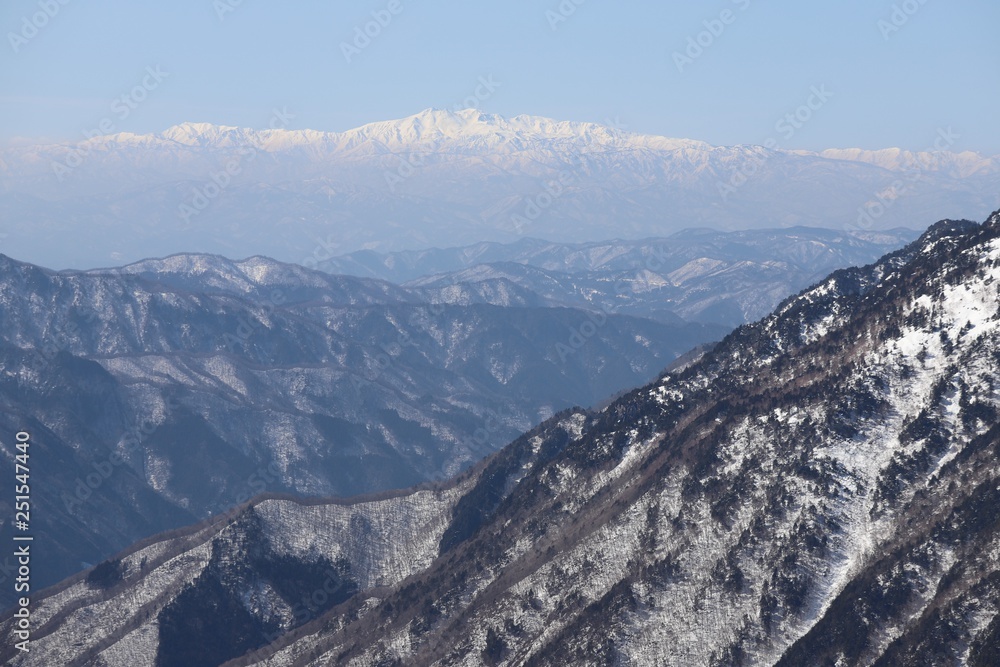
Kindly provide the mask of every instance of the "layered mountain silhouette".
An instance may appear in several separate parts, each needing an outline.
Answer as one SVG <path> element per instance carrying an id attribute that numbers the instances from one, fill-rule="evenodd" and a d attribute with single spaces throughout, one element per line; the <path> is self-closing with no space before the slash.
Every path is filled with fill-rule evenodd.
<path id="1" fill-rule="evenodd" d="M 9 433 L 30 430 L 40 444 L 34 450 L 37 549 L 36 584 L 53 583 L 148 535 L 218 513 L 265 490 L 343 496 L 382 491 L 451 476 L 482 459 L 534 423 L 565 407 L 591 404 L 652 377 L 687 349 L 722 337 L 728 328 L 674 320 L 669 323 L 599 311 L 525 304 L 501 306 L 482 299 L 454 304 L 380 281 L 333 276 L 257 257 L 237 263 L 220 257 L 187 255 L 143 262 L 120 269 L 82 273 L 49 271 L 0 257 L 0 369 L 0 421 Z M 5 520 L 0 535 L 10 537 L 11 523 Z M 14 589 L 3 587 L 4 606 Z"/>
<path id="2" fill-rule="evenodd" d="M 714 243 L 683 246 L 695 265 L 718 263 L 712 274 L 669 283 L 669 243 L 642 253 L 638 245 L 624 247 L 617 261 L 543 283 L 457 275 L 425 277 L 426 287 L 328 274 L 259 257 L 236 262 L 217 256 L 184 254 L 89 272 L 55 272 L 5 258 L 0 263 L 0 289 L 4 380 L 0 418 L 11 434 L 29 426 L 44 436 L 35 454 L 42 470 L 38 535 L 46 544 L 36 565 L 36 584 L 49 585 L 149 535 L 210 516 L 263 491 L 346 496 L 385 491 L 458 474 L 553 412 L 575 405 L 589 406 L 652 378 L 679 355 L 728 333 L 745 306 L 768 308 L 814 279 L 808 263 L 846 265 L 858 258 L 873 259 L 909 236 L 904 230 L 872 237 L 822 230 L 711 235 Z M 674 300 L 716 304 L 693 324 L 669 309 Z M 787 249 L 778 261 L 758 249 L 769 244 Z M 500 245 L 495 252 L 516 261 L 521 250 Z M 561 253 L 597 255 L 592 249 L 564 246 Z M 0 586 L 0 605 L 11 603 L 12 589 Z M 9 556 L 0 559 L 0 578 L 9 575 Z"/>
<path id="3" fill-rule="evenodd" d="M 196 526 L 146 541 L 36 597 L 32 653 L 2 655 L 16 665 L 540 665 L 994 665 L 1000 646 L 1000 573 L 994 556 L 1000 540 L 1000 490 L 997 368 L 1000 364 L 1000 219 L 999 212 L 983 224 L 945 220 L 915 242 L 863 268 L 843 269 L 786 301 L 761 321 L 739 327 L 712 349 L 598 410 L 572 409 L 558 413 L 464 474 L 446 481 L 383 497 L 342 501 L 302 500 L 266 494 Z M 1 625 L 5 638 L 13 638 L 10 618 Z"/>
<path id="4" fill-rule="evenodd" d="M 429 291 L 438 299 L 462 299 L 467 291 L 476 294 L 510 293 L 512 298 L 554 305 L 590 308 L 675 322 L 678 315 L 687 320 L 736 326 L 765 316 L 784 298 L 817 281 L 835 269 L 866 263 L 917 238 L 918 232 L 906 229 L 872 232 L 807 228 L 729 232 L 686 230 L 665 238 L 585 243 L 555 243 L 529 238 L 508 245 L 485 242 L 463 247 L 391 253 L 361 251 L 326 260 L 319 266 L 333 273 L 381 278 Z"/>

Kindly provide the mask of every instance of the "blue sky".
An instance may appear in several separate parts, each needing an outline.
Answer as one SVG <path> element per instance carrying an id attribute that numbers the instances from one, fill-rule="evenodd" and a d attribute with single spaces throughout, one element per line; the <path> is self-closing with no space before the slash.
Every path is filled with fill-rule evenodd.
<path id="1" fill-rule="evenodd" d="M 561 119 L 615 123 L 633 131 L 704 140 L 716 144 L 761 143 L 774 138 L 782 148 L 899 147 L 917 150 L 931 147 L 939 129 L 950 127 L 960 138 L 954 149 L 999 154 L 1000 46 L 994 33 L 1000 22 L 1000 4 L 993 0 L 841 0 L 834 2 L 715 0 L 711 2 L 601 2 L 597 0 L 470 2 L 419 0 L 366 0 L 359 2 L 192 0 L 152 3 L 117 0 L 7 0 L 0 9 L 0 141 L 18 138 L 75 139 L 106 121 L 117 131 L 154 132 L 186 120 L 264 128 L 278 107 L 295 115 L 287 127 L 341 131 L 372 121 L 403 117 L 429 107 L 454 108 L 480 92 L 479 108 L 504 115 L 535 114 Z M 779 120 L 797 111 L 809 121 L 798 123 L 792 136 L 777 130 Z M 368 26 L 374 37 L 344 53 L 375 13 L 386 25 Z M 814 89 L 829 91 L 828 100 L 810 99 Z M 811 101 L 808 115 L 799 108 Z"/>

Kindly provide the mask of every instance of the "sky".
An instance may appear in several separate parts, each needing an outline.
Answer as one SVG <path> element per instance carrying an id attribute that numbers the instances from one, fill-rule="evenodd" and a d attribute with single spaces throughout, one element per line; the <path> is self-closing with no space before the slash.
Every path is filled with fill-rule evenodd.
<path id="1" fill-rule="evenodd" d="M 780 147 L 814 150 L 833 147 L 929 149 L 942 128 L 960 136 L 953 149 L 999 155 L 1000 45 L 995 36 L 1000 10 L 997 0 L 845 0 L 822 2 L 742 0 L 686 1 L 510 0 L 487 2 L 416 0 L 367 0 L 356 2 L 233 0 L 176 0 L 154 3 L 114 0 L 7 0 L 0 9 L 0 142 L 68 141 L 105 130 L 150 133 L 187 121 L 265 128 L 282 109 L 287 128 L 343 131 L 373 121 L 401 118 L 428 108 L 476 108 L 507 116 L 526 114 L 609 124 L 636 132 L 702 140 L 718 145 L 761 144 L 773 138 Z"/>

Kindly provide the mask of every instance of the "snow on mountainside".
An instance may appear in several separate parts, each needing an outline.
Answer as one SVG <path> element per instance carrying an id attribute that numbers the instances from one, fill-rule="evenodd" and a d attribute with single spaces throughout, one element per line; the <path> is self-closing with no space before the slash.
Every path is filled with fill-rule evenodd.
<path id="1" fill-rule="evenodd" d="M 839 160 L 862 162 L 875 165 L 888 170 L 900 172 L 925 171 L 946 172 L 959 177 L 964 177 L 976 174 L 995 172 L 1000 164 L 1000 156 L 987 157 L 971 151 L 956 153 L 941 151 L 912 152 L 894 148 L 875 151 L 858 149 L 827 149 L 817 154 L 822 157 Z M 811 153 L 795 151 L 807 155 Z"/>
<path id="2" fill-rule="evenodd" d="M 727 262 L 744 261 L 777 261 L 810 266 L 823 275 L 836 268 L 868 262 L 915 239 L 920 232 L 904 228 L 875 232 L 852 230 L 792 227 L 780 229 L 750 230 L 722 232 L 705 229 L 687 229 L 663 238 L 648 238 L 636 241 L 618 239 L 584 243 L 551 242 L 529 237 L 510 244 L 482 242 L 467 246 L 382 253 L 366 250 L 333 257 L 320 263 L 320 268 L 331 273 L 376 278 L 401 283 L 437 274 L 445 274 L 477 266 L 509 262 L 570 274 L 598 271 L 619 271 L 645 269 L 673 271 L 690 261 L 705 258 Z"/>
<path id="3" fill-rule="evenodd" d="M 528 302 L 533 294 L 535 302 L 597 309 L 673 321 L 679 316 L 690 321 L 715 322 L 734 326 L 763 317 L 788 295 L 807 287 L 835 269 L 869 262 L 917 237 L 911 230 L 892 230 L 880 233 L 799 228 L 777 230 L 715 232 L 708 230 L 685 230 L 667 238 L 568 244 L 529 239 L 508 245 L 483 243 L 465 247 L 380 254 L 366 250 L 331 259 L 321 265 L 328 271 L 400 281 L 430 293 L 433 300 L 453 302 L 451 294 L 460 283 L 464 293 L 474 289 L 493 290 L 498 285 L 519 290 L 517 298 Z"/>
<path id="4" fill-rule="evenodd" d="M 868 262 L 911 237 L 902 231 L 877 235 L 796 229 L 726 234 L 690 231 L 664 241 L 564 245 L 535 241 L 382 258 L 419 269 L 487 259 L 509 259 L 404 287 L 379 280 L 332 275 L 258 256 L 236 262 L 217 255 L 184 254 L 87 272 L 54 272 L 6 259 L 0 260 L 0 324 L 0 422 L 17 431 L 27 417 L 49 430 L 50 447 L 42 456 L 50 486 L 39 527 L 48 558 L 36 568 L 36 582 L 52 583 L 147 535 L 196 520 L 262 490 L 347 495 L 400 487 L 451 474 L 490 453 L 533 422 L 570 405 L 590 405 L 655 376 L 678 355 L 714 339 L 814 280 L 819 269 Z M 688 323 L 671 310 L 701 316 L 706 324 Z M 706 268 L 705 256 L 725 259 L 724 265 Z M 124 464 L 108 468 L 107 461 L 120 456 Z M 12 592 L 0 588 L 0 607 Z"/>
<path id="5" fill-rule="evenodd" d="M 144 135 L 121 133 L 91 138 L 86 143 L 96 150 L 111 150 L 133 146 L 167 148 L 180 146 L 206 148 L 250 146 L 268 152 L 307 149 L 331 153 L 348 151 L 368 143 L 395 152 L 416 147 L 431 152 L 455 150 L 461 152 L 520 153 L 530 149 L 543 150 L 567 146 L 592 151 L 648 150 L 679 153 L 693 163 L 703 162 L 703 156 L 713 153 L 727 157 L 741 152 L 760 150 L 755 146 L 719 147 L 700 141 L 639 134 L 594 123 L 561 121 L 523 114 L 510 118 L 473 109 L 454 111 L 428 109 L 404 119 L 371 123 L 345 132 L 276 129 L 262 130 L 188 122 L 174 126 L 158 134 Z M 877 151 L 860 149 L 829 149 L 819 152 L 797 150 L 784 152 L 800 155 L 866 163 L 895 171 L 921 168 L 936 171 L 960 167 L 967 172 L 1000 170 L 1000 156 L 988 157 L 969 151 L 957 154 L 945 151 L 915 152 L 889 148 Z"/>
<path id="6" fill-rule="evenodd" d="M 538 420 L 572 405 L 589 405 L 650 378 L 688 349 L 721 338 L 729 328 L 681 321 L 664 322 L 574 308 L 549 308 L 515 288 L 449 293 L 447 303 L 432 302 L 431 294 L 374 280 L 331 275 L 261 257 L 235 261 L 217 256 L 188 254 L 89 272 L 56 272 L 0 257 L 0 426 L 14 433 L 28 425 L 47 444 L 32 459 L 47 475 L 38 499 L 36 584 L 52 584 L 143 537 L 217 513 L 262 490 L 343 496 L 407 487 L 426 480 L 446 478 L 482 459 Z M 0 588 L 0 608 L 8 605 L 13 588 Z M 0 539 L 11 537 L 10 521 L 0 523 Z"/>
<path id="7" fill-rule="evenodd" d="M 371 124 L 341 133 L 283 129 L 256 130 L 189 122 L 152 135 L 116 134 L 63 145 L 13 146 L 0 151 L 0 202 L 9 225 L 6 252 L 48 265 L 88 268 L 175 252 L 200 252 L 239 256 L 263 254 L 308 265 L 363 248 L 394 250 L 533 237 L 590 239 L 659 237 L 689 227 L 757 229 L 798 225 L 887 229 L 948 214 L 977 220 L 1000 204 L 1000 161 L 971 153 L 839 150 L 817 153 L 750 146 L 719 147 L 696 141 L 644 135 L 591 123 L 567 122 L 529 116 L 503 117 L 474 110 L 452 111 L 427 110 L 408 118 Z"/>
<path id="8" fill-rule="evenodd" d="M 995 665 L 1000 646 L 1000 472 L 995 464 L 1000 446 L 1000 211 L 984 225 L 943 220 L 912 244 L 864 268 L 841 270 L 787 301 L 762 321 L 741 327 L 707 353 L 595 412 L 573 411 L 555 416 L 452 483 L 387 499 L 302 510 L 288 501 L 264 498 L 199 531 L 197 540 L 167 535 L 153 542 L 145 562 L 133 551 L 35 599 L 43 625 L 36 630 L 37 651 L 12 657 L 14 665 L 95 664 L 110 667 L 155 661 L 161 667 L 185 666 L 192 643 L 227 667 L 331 665 L 637 665 Z M 402 545 L 413 565 L 367 581 L 360 573 L 385 573 L 387 543 Z M 295 617 L 292 605 L 313 595 L 325 601 Z M 0 629 L 10 638 L 10 619 Z"/>
<path id="9" fill-rule="evenodd" d="M 634 149 L 707 151 L 714 147 L 702 142 L 636 134 L 592 123 L 568 122 L 524 115 L 508 118 L 471 109 L 456 111 L 429 109 L 400 120 L 371 123 L 342 133 L 279 129 L 261 130 L 187 122 L 153 135 L 118 134 L 94 137 L 87 142 L 97 150 L 109 150 L 132 146 L 169 148 L 178 146 L 197 147 L 251 146 L 271 153 L 302 148 L 327 152 L 345 152 L 368 144 L 396 152 L 416 147 L 432 151 L 455 149 L 460 151 L 519 152 L 532 148 L 541 149 L 555 145 L 623 150 Z"/>

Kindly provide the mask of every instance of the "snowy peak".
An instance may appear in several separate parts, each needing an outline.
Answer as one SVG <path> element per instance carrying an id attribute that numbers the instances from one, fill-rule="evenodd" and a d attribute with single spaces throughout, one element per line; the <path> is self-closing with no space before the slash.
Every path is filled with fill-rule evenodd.
<path id="1" fill-rule="evenodd" d="M 520 151 L 549 142 L 566 143 L 581 147 L 592 146 L 650 148 L 665 150 L 710 150 L 711 146 L 702 142 L 640 135 L 594 123 L 559 121 L 542 117 L 523 115 L 507 118 L 473 109 L 455 111 L 427 109 L 403 119 L 370 123 L 341 133 L 303 130 L 254 130 L 200 123 L 184 123 L 152 136 L 162 141 L 194 147 L 249 145 L 275 151 L 307 145 L 344 150 L 369 142 L 394 150 L 421 148 L 465 146 L 498 151 Z M 115 135 L 107 140 L 128 142 L 138 140 L 137 135 Z"/>
<path id="2" fill-rule="evenodd" d="M 158 143 L 198 148 L 226 148 L 252 146 L 271 152 L 306 146 L 331 150 L 346 150 L 364 143 L 372 143 L 394 150 L 462 146 L 502 152 L 527 150 L 554 143 L 580 147 L 623 148 L 689 152 L 693 155 L 720 151 L 757 159 L 774 152 L 867 164 L 891 171 L 948 170 L 962 177 L 995 172 L 1000 168 L 996 159 L 973 152 L 950 153 L 946 151 L 914 152 L 896 148 L 876 150 L 854 149 L 829 149 L 818 152 L 799 150 L 775 151 L 754 145 L 719 147 L 700 141 L 634 133 L 597 123 L 561 121 L 539 116 L 519 115 L 510 118 L 470 108 L 456 111 L 431 108 L 401 119 L 375 122 L 342 132 L 279 129 L 259 130 L 199 122 L 184 122 L 152 136 L 123 133 L 90 139 L 105 146 Z"/>
<path id="3" fill-rule="evenodd" d="M 231 126 L 218 126 L 207 123 L 195 123 L 187 122 L 169 128 L 158 136 L 164 139 L 189 146 L 231 145 L 233 139 L 244 141 L 250 136 L 250 131 Z"/>
<path id="4" fill-rule="evenodd" d="M 598 241 L 617 234 L 632 239 L 662 237 L 689 226 L 727 230 L 801 226 L 864 229 L 920 228 L 947 215 L 979 220 L 1000 205 L 1000 161 L 973 153 L 837 150 L 815 153 L 744 145 L 717 147 L 704 142 L 629 132 L 600 123 L 574 122 L 527 115 L 508 117 L 475 110 L 428 109 L 406 118 L 376 122 L 342 132 L 283 129 L 253 129 L 189 122 L 149 135 L 121 134 L 97 137 L 77 145 L 15 146 L 0 151 L 0 205 L 5 206 L 8 251 L 41 265 L 82 268 L 108 265 L 109 257 L 97 249 L 113 248 L 115 263 L 192 250 L 236 257 L 262 253 L 292 263 L 315 257 L 367 248 L 386 251 L 510 241 L 525 237 Z M 83 224 L 92 236 L 88 245 L 70 242 Z"/>
<path id="5" fill-rule="evenodd" d="M 1000 209 L 992 214 L 988 220 L 985 224 L 987 226 L 996 229 L 1000 229 Z"/>
<path id="6" fill-rule="evenodd" d="M 499 115 L 486 113 L 476 109 L 454 110 L 428 109 L 417 114 L 398 120 L 373 123 L 342 133 L 346 137 L 362 137 L 387 144 L 421 144 L 442 141 L 472 141 L 480 144 L 492 138 L 494 147 L 508 142 L 567 141 L 583 144 L 613 145 L 630 144 L 640 145 L 648 142 L 648 138 L 595 123 L 560 121 L 538 116 L 519 115 L 509 119 Z M 668 142 L 675 142 L 679 146 L 708 146 L 704 143 L 656 138 Z"/>
<path id="7" fill-rule="evenodd" d="M 774 152 L 872 165 L 889 171 L 946 170 L 962 177 L 995 172 L 1000 168 L 996 159 L 973 152 L 952 153 L 945 151 L 915 152 L 894 148 L 878 150 L 852 149 L 829 149 L 818 152 L 799 150 L 773 150 L 754 145 L 719 147 L 701 141 L 635 133 L 593 122 L 560 121 L 540 116 L 518 115 L 510 118 L 470 108 L 456 111 L 431 108 L 401 119 L 375 122 L 342 132 L 276 129 L 260 130 L 200 122 L 184 122 L 156 134 L 144 135 L 121 133 L 90 139 L 86 143 L 104 146 L 157 145 L 206 149 L 250 146 L 272 152 L 308 147 L 334 153 L 352 149 L 361 144 L 373 144 L 395 151 L 413 149 L 473 148 L 503 153 L 523 151 L 557 145 L 590 148 L 644 149 L 653 151 L 680 152 L 695 162 L 706 160 L 701 154 L 723 152 L 734 157 L 761 159 Z"/>
<path id="8" fill-rule="evenodd" d="M 825 158 L 870 164 L 893 172 L 940 171 L 950 172 L 959 177 L 965 177 L 996 172 L 999 163 L 996 157 L 988 157 L 972 151 L 965 151 L 957 153 L 941 150 L 915 152 L 896 148 L 878 150 L 850 149 L 828 149 L 815 154 Z M 800 154 L 808 155 L 812 153 L 799 150 Z"/>
<path id="9" fill-rule="evenodd" d="M 808 168 L 813 160 L 876 170 L 869 178 L 887 172 L 934 174 L 951 179 L 995 178 L 1000 172 L 1000 160 L 971 152 L 914 152 L 893 148 L 880 150 L 832 149 L 816 152 L 765 148 L 757 145 L 715 146 L 701 141 L 635 133 L 598 123 L 565 121 L 523 114 L 510 118 L 473 109 L 454 111 L 430 108 L 401 119 L 375 122 L 342 132 L 278 129 L 259 130 L 199 122 L 185 122 L 155 134 L 141 135 L 125 133 L 94 137 L 79 144 L 87 151 L 97 148 L 106 155 L 121 149 L 143 149 L 142 163 L 155 159 L 157 150 L 176 159 L 183 153 L 193 156 L 222 152 L 229 159 L 247 149 L 267 153 L 277 160 L 289 160 L 294 169 L 338 169 L 337 165 L 378 166 L 383 177 L 378 186 L 383 186 L 385 166 L 402 156 L 419 161 L 433 154 L 436 167 L 446 169 L 445 181 L 456 179 L 455 167 L 463 171 L 494 164 L 515 178 L 522 173 L 548 170 L 580 167 L 581 159 L 588 163 L 574 179 L 585 173 L 604 174 L 606 179 L 634 181 L 628 188 L 645 188 L 654 183 L 692 183 L 704 179 L 703 187 L 718 197 L 719 187 L 735 174 L 752 173 L 778 156 L 783 160 L 804 160 L 802 167 Z M 52 151 L 67 151 L 71 146 L 18 148 L 14 152 L 25 156 Z M 494 179 L 493 167 L 478 179 Z M 177 164 L 163 164 L 169 172 Z"/>
<path id="10" fill-rule="evenodd" d="M 401 288 L 384 281 L 358 277 L 332 275 L 295 264 L 283 263 L 264 256 L 254 256 L 240 261 L 213 254 L 181 253 L 158 259 L 147 259 L 121 267 L 90 270 L 83 274 L 94 278 L 105 277 L 130 276 L 142 278 L 146 283 L 198 293 L 203 291 L 269 299 L 280 297 L 280 302 L 286 305 L 318 299 L 327 303 L 408 303 L 417 301 L 418 297 Z M 70 276 L 75 272 L 63 272 Z"/>

